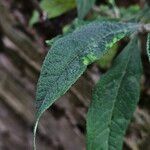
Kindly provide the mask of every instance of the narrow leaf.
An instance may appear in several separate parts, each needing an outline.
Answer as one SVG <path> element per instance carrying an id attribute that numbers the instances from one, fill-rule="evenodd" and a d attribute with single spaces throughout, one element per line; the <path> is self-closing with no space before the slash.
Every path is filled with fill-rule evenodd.
<path id="1" fill-rule="evenodd" d="M 140 94 L 140 80 L 142 69 L 141 64 L 140 51 L 138 45 L 138 41 L 139 40 L 135 39 L 128 44 L 128 45 L 123 51 L 117 58 L 114 63 L 112 67 L 106 74 L 102 75 L 93 93 L 93 99 L 90 107 L 88 112 L 87 121 L 87 150 L 122 150 L 123 137 L 126 129 L 138 102 Z"/>
<path id="2" fill-rule="evenodd" d="M 149 59 L 150 62 L 150 33 L 148 33 L 147 40 L 147 45 L 146 50 L 147 48 L 147 55 Z"/>
<path id="3" fill-rule="evenodd" d="M 77 4 L 78 13 L 78 17 L 81 19 L 83 19 L 87 14 L 94 4 L 96 0 L 76 0 Z"/>
<path id="4" fill-rule="evenodd" d="M 86 69 L 87 65 L 88 65 L 103 56 L 111 46 L 125 36 L 137 30 L 138 26 L 137 24 L 129 23 L 123 23 L 97 22 L 93 22 L 76 30 L 73 32 L 55 41 L 47 55 L 43 64 L 40 77 L 38 83 L 37 87 L 36 100 L 37 111 L 36 116 L 36 122 L 34 131 L 34 135 L 36 134 L 36 130 L 39 119 L 43 112 L 51 106 L 53 102 L 54 102 L 61 96 L 70 88 Z"/>

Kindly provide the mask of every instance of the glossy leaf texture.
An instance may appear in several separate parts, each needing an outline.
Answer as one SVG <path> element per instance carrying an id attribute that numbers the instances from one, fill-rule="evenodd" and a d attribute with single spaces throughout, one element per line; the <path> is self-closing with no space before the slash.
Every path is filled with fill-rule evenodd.
<path id="1" fill-rule="evenodd" d="M 96 0 L 76 0 L 77 4 L 78 16 L 79 19 L 83 19 L 87 14 L 94 4 Z"/>
<path id="2" fill-rule="evenodd" d="M 140 94 L 140 79 L 142 72 L 140 52 L 138 45 L 138 40 L 134 38 L 128 45 L 121 53 L 116 59 L 111 68 L 108 72 L 100 77 L 100 80 L 96 86 L 93 92 L 93 98 L 88 112 L 87 119 L 87 150 L 121 150 L 122 148 L 123 138 L 125 131 L 134 112 L 138 102 Z"/>
<path id="3" fill-rule="evenodd" d="M 42 67 L 40 76 L 37 87 L 36 98 L 37 113 L 36 114 L 36 122 L 34 132 L 35 136 L 37 126 L 39 119 L 43 112 L 51 106 L 53 102 L 54 102 L 61 96 L 70 88 L 86 69 L 89 64 L 102 57 L 114 43 L 115 43 L 124 37 L 132 33 L 138 29 L 139 24 L 129 23 L 122 23 L 100 22 L 93 22 L 76 30 L 73 32 L 55 41 L 48 53 L 45 59 Z"/>
<path id="4" fill-rule="evenodd" d="M 147 48 L 147 55 L 150 62 L 150 33 L 148 33 L 147 40 L 147 45 L 146 50 Z"/>

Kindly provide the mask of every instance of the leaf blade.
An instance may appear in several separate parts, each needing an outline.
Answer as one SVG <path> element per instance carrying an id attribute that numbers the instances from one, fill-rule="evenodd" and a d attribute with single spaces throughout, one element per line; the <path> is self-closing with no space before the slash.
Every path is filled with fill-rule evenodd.
<path id="1" fill-rule="evenodd" d="M 54 101 L 64 94 L 86 69 L 87 65 L 88 65 L 103 56 L 111 46 L 125 36 L 137 30 L 139 24 L 127 23 L 123 23 L 97 22 L 93 22 L 76 30 L 72 33 L 55 41 L 47 55 L 45 59 L 41 70 L 41 74 L 38 82 L 36 96 L 37 111 L 36 116 L 36 122 L 34 130 L 34 137 L 35 137 L 37 125 L 40 117 L 44 111 L 50 107 Z"/>
<path id="2" fill-rule="evenodd" d="M 88 112 L 87 123 L 87 150 L 96 150 L 105 149 L 103 150 L 114 149 L 121 150 L 123 135 L 137 103 L 139 99 L 140 88 L 139 83 L 140 78 L 141 74 L 141 66 L 140 51 L 137 45 L 136 47 L 137 39 L 129 44 L 125 49 L 117 58 L 114 64 L 110 70 L 104 75 L 101 78 L 95 89 L 95 91 L 93 94 L 93 100 Z"/>

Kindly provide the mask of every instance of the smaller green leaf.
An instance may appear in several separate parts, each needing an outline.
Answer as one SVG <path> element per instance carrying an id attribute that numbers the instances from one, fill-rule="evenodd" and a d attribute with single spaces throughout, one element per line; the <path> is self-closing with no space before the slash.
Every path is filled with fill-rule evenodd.
<path id="1" fill-rule="evenodd" d="M 87 14 L 94 4 L 96 0 L 76 0 L 77 4 L 78 13 L 78 17 L 81 19 L 83 19 Z"/>
<path id="2" fill-rule="evenodd" d="M 42 0 L 40 4 L 41 8 L 48 14 L 48 18 L 53 18 L 62 14 L 68 11 L 69 10 L 70 10 L 76 7 L 76 5 L 75 0 Z"/>
<path id="3" fill-rule="evenodd" d="M 147 40 L 147 45 L 146 50 L 147 48 L 147 54 L 150 62 L 150 33 L 148 33 Z"/>
<path id="4" fill-rule="evenodd" d="M 52 18 L 59 16 L 68 11 L 76 7 L 76 5 L 75 0 L 43 0 L 40 2 L 40 6 L 43 11 L 46 12 L 49 19 Z M 39 16 L 38 12 L 36 10 L 35 12 L 34 10 L 33 15 L 30 21 L 30 25 L 32 25 L 37 22 L 38 22 Z"/>
<path id="5" fill-rule="evenodd" d="M 140 79 L 142 71 L 140 54 L 140 50 L 138 46 L 138 40 L 134 38 L 117 58 L 114 63 L 111 69 L 105 74 L 101 76 L 100 80 L 94 90 L 93 95 L 93 99 L 87 115 L 87 150 L 122 150 L 123 137 L 126 129 L 138 102 L 140 94 Z"/>

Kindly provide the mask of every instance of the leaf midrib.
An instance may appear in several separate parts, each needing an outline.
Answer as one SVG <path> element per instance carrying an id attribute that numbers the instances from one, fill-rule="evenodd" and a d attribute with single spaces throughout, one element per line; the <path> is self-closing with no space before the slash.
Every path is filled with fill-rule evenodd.
<path id="1" fill-rule="evenodd" d="M 128 66 L 130 59 L 132 55 L 132 53 L 130 53 L 130 55 L 124 68 L 125 68 L 121 76 L 120 81 L 119 83 L 121 83 L 117 85 L 119 85 L 117 89 L 116 95 L 114 99 L 117 99 L 120 88 L 123 80 L 126 74 L 126 70 Z M 109 141 L 110 133 L 111 133 L 110 126 L 112 122 L 112 118 L 115 105 L 116 101 L 114 101 L 112 109 L 111 117 L 109 118 L 111 118 L 108 124 L 108 127 L 104 129 L 108 129 L 109 131 L 108 141 L 107 139 L 108 142 L 108 147 L 109 145 L 109 143 L 110 139 Z M 91 143 L 90 149 L 93 149 L 94 143 Z M 96 139 L 98 135 L 97 135 L 93 138 Z M 109 149 L 109 147 L 107 148 Z"/>
<path id="2" fill-rule="evenodd" d="M 130 55 L 124 68 L 125 68 L 121 77 L 119 86 L 118 86 L 115 98 L 115 100 L 117 100 L 119 91 L 120 91 L 120 87 L 122 86 L 122 82 L 123 82 L 125 77 L 127 73 L 126 71 L 130 61 L 132 54 L 132 52 L 130 52 Z M 118 101 L 114 101 L 112 109 L 111 118 L 109 123 L 108 124 L 109 131 L 108 142 L 108 150 L 110 146 L 111 145 L 110 140 L 111 127 L 110 127 L 112 123 L 112 119 L 115 108 L 116 102 Z"/>

